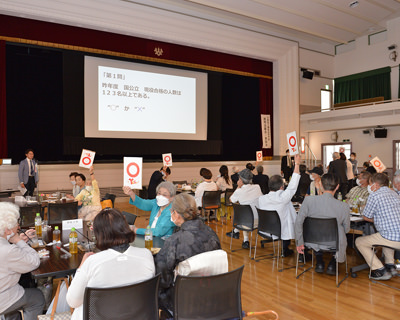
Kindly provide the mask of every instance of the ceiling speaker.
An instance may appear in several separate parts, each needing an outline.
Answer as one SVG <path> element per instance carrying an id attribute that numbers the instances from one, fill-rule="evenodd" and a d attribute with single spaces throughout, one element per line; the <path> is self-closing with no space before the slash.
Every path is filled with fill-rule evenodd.
<path id="1" fill-rule="evenodd" d="M 374 137 L 377 138 L 386 138 L 387 136 L 387 129 L 382 128 L 380 129 L 375 129 L 374 132 Z"/>
<path id="2" fill-rule="evenodd" d="M 310 80 L 313 79 L 314 73 L 312 71 L 304 70 L 303 73 L 303 78 L 310 79 Z"/>

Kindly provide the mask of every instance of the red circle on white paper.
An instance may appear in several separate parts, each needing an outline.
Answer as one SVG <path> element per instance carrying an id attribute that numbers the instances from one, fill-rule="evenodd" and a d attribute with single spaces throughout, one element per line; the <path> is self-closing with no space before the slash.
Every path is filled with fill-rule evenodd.
<path id="1" fill-rule="evenodd" d="M 292 135 L 289 139 L 289 145 L 293 147 L 296 145 L 296 138 L 293 136 Z M 293 144 L 292 145 L 292 140 L 294 140 Z"/>
<path id="2" fill-rule="evenodd" d="M 344 153 L 345 151 L 346 150 L 342 147 L 340 147 L 339 150 L 340 153 Z"/>
<path id="3" fill-rule="evenodd" d="M 262 155 L 261 153 L 258 153 L 257 156 L 258 159 L 261 159 Z"/>
<path id="4" fill-rule="evenodd" d="M 165 162 L 170 162 L 171 159 L 170 156 L 168 156 L 168 155 L 164 157 Z"/>
<path id="5" fill-rule="evenodd" d="M 374 164 L 373 162 L 374 166 L 379 167 L 381 166 L 381 162 L 378 160 L 374 160 Z"/>
<path id="6" fill-rule="evenodd" d="M 89 165 L 91 162 L 92 161 L 90 157 L 85 157 L 82 159 L 82 163 L 85 165 Z M 86 159 L 88 160 L 85 160 Z M 87 161 L 89 162 L 86 162 Z"/>
<path id="7" fill-rule="evenodd" d="M 139 168 L 138 164 L 137 164 L 133 162 L 134 163 L 129 163 L 127 166 L 127 173 L 130 177 L 134 178 L 138 176 L 140 172 L 140 168 Z M 137 172 L 134 174 L 133 175 L 130 171 L 130 167 L 133 166 L 135 167 Z"/>

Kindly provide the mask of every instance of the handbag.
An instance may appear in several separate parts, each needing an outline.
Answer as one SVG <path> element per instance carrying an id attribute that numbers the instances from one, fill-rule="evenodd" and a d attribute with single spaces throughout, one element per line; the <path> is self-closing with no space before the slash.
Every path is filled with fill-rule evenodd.
<path id="1" fill-rule="evenodd" d="M 67 320 L 71 319 L 72 311 L 73 313 L 73 308 L 70 308 L 70 311 L 63 312 L 59 313 L 56 313 L 57 305 L 59 300 L 61 284 L 64 283 L 67 289 L 69 288 L 68 282 L 68 278 L 65 278 L 59 282 L 55 296 L 52 302 L 52 309 L 51 314 L 40 315 L 38 316 L 38 320 Z M 64 299 L 66 299 L 66 295 L 65 294 Z"/>

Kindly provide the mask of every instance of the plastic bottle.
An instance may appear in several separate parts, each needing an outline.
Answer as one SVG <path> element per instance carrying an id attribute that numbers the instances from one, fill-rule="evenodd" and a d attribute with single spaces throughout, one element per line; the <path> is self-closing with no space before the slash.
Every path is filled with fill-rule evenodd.
<path id="1" fill-rule="evenodd" d="M 145 248 L 146 248 L 150 250 L 153 246 L 153 236 L 152 231 L 150 227 L 150 225 L 148 225 L 145 232 Z"/>
<path id="2" fill-rule="evenodd" d="M 60 242 L 60 231 L 58 227 L 59 226 L 55 226 L 55 228 L 53 232 L 53 241 L 56 242 Z"/>
<path id="3" fill-rule="evenodd" d="M 339 192 L 337 200 L 338 199 L 340 201 L 342 201 L 342 196 L 341 192 Z"/>
<path id="4" fill-rule="evenodd" d="M 35 222 L 35 229 L 37 237 L 42 237 L 42 220 L 40 214 L 41 213 L 36 213 Z"/>
<path id="5" fill-rule="evenodd" d="M 78 245 L 78 235 L 74 227 L 71 230 L 69 237 L 69 252 L 72 254 L 77 254 L 78 252 L 77 243 Z"/>

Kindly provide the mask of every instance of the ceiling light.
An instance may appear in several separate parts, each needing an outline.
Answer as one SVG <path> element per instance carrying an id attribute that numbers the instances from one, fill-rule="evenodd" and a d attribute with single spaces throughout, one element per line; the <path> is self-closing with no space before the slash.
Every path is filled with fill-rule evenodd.
<path id="1" fill-rule="evenodd" d="M 359 4 L 359 2 L 357 1 L 352 1 L 354 2 L 350 2 L 349 5 L 350 8 L 354 8 L 358 6 Z"/>

